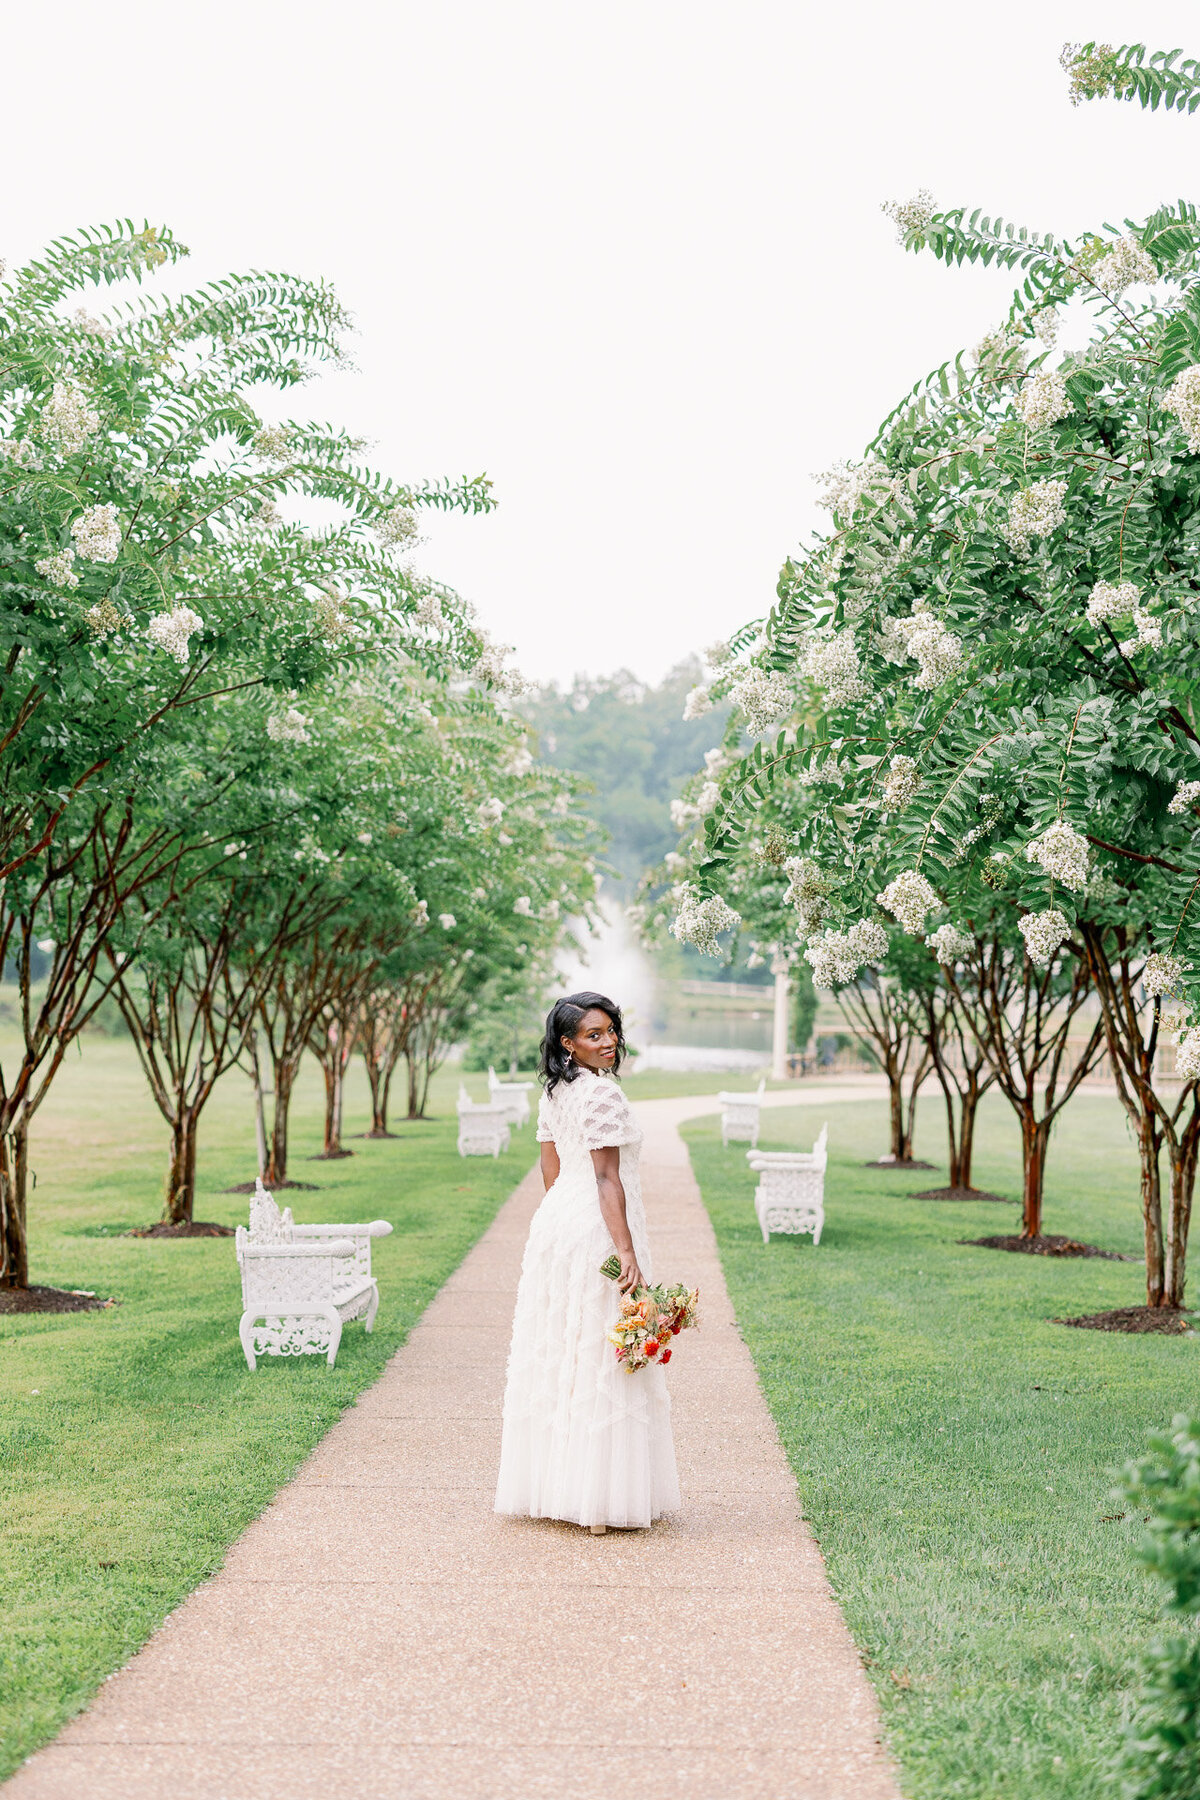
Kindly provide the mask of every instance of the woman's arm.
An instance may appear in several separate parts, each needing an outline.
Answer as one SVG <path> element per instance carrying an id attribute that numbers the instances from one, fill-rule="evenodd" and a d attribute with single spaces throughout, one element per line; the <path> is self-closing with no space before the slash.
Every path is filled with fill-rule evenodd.
<path id="1" fill-rule="evenodd" d="M 540 1146 L 540 1167 L 545 1189 L 548 1190 L 558 1178 L 560 1171 L 560 1162 L 555 1144 L 551 1141 L 543 1141 Z"/>
<path id="2" fill-rule="evenodd" d="M 620 1175 L 620 1153 L 618 1145 L 594 1150 L 590 1153 L 596 1173 L 600 1210 L 608 1228 L 621 1265 L 618 1287 L 623 1294 L 644 1283 L 634 1250 L 626 1214 L 626 1199 Z"/>

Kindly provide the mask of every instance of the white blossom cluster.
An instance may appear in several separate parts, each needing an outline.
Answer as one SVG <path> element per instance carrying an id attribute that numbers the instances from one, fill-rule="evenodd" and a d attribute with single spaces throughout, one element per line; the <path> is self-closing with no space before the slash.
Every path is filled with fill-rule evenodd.
<path id="1" fill-rule="evenodd" d="M 1176 995 L 1180 992 L 1183 977 L 1190 964 L 1186 964 L 1181 958 L 1167 953 L 1154 952 L 1147 956 L 1142 973 L 1142 980 L 1146 993 L 1152 997 Z"/>
<path id="2" fill-rule="evenodd" d="M 713 895 L 701 901 L 691 884 L 682 884 L 674 893 L 678 912 L 670 927 L 671 934 L 682 944 L 691 944 L 704 955 L 715 956 L 720 954 L 718 939 L 721 933 L 740 923 L 740 915 L 720 897 Z"/>
<path id="3" fill-rule="evenodd" d="M 1089 623 L 1096 627 L 1109 620 L 1128 616 L 1138 609 L 1141 597 L 1139 588 L 1129 581 L 1116 584 L 1100 581 L 1093 586 L 1087 605 L 1087 618 Z"/>
<path id="4" fill-rule="evenodd" d="M 287 428 L 280 426 L 267 426 L 259 430 L 252 439 L 252 446 L 255 453 L 261 459 L 278 463 L 287 462 L 291 453 L 291 433 Z"/>
<path id="5" fill-rule="evenodd" d="M 428 902 L 422 899 L 417 901 L 413 909 L 413 915 L 415 922 L 420 929 L 427 926 L 429 922 Z"/>
<path id="6" fill-rule="evenodd" d="M 389 549 L 399 549 L 414 542 L 418 532 L 418 523 L 415 511 L 411 508 L 400 505 L 392 508 L 380 516 L 373 528 L 380 543 Z"/>
<path id="7" fill-rule="evenodd" d="M 107 343 L 111 343 L 115 335 L 113 328 L 91 314 L 81 304 L 72 315 L 71 322 L 75 329 L 86 335 L 98 338 Z"/>
<path id="8" fill-rule="evenodd" d="M 689 865 L 689 859 L 684 855 L 676 851 L 669 851 L 664 858 L 664 866 L 668 874 L 675 876 L 683 876 L 687 872 Z"/>
<path id="9" fill-rule="evenodd" d="M 54 382 L 51 397 L 41 411 L 37 434 L 49 447 L 66 456 L 76 454 L 98 430 L 100 423 L 99 413 L 89 405 L 87 397 L 79 384 L 69 378 Z"/>
<path id="10" fill-rule="evenodd" d="M 1027 862 L 1036 862 L 1052 880 L 1057 880 L 1072 891 L 1083 892 L 1088 886 L 1091 852 L 1087 840 L 1066 820 L 1058 820 L 1025 846 L 1025 855 Z"/>
<path id="11" fill-rule="evenodd" d="M 973 357 L 978 369 L 985 375 L 1016 377 L 1023 374 L 1028 357 L 1028 349 L 1022 338 L 1010 324 L 1004 324 L 988 332 L 974 348 Z"/>
<path id="12" fill-rule="evenodd" d="M 793 694 L 789 682 L 781 672 L 764 670 L 755 664 L 731 687 L 729 697 L 733 705 L 745 714 L 748 732 L 755 736 L 764 731 L 793 705 Z"/>
<path id="13" fill-rule="evenodd" d="M 1084 55 L 1082 44 L 1066 43 L 1060 56 L 1060 65 L 1070 78 L 1069 97 L 1072 105 L 1077 106 L 1087 99 L 1096 98 L 1115 93 L 1116 53 L 1110 44 L 1096 44 L 1089 55 Z"/>
<path id="14" fill-rule="evenodd" d="M 898 489 L 898 480 L 890 475 L 885 464 L 875 459 L 870 459 L 854 468 L 842 461 L 835 464 L 828 470 L 813 478 L 824 485 L 817 502 L 838 516 L 848 525 L 860 503 L 865 498 L 880 503 L 894 496 Z"/>
<path id="15" fill-rule="evenodd" d="M 729 766 L 731 759 L 724 746 L 719 745 L 712 748 L 705 753 L 705 771 L 710 778 L 717 779 L 725 769 Z"/>
<path id="16" fill-rule="evenodd" d="M 324 642 L 333 644 L 354 631 L 354 621 L 346 606 L 345 598 L 334 590 L 324 590 L 317 600 L 314 608 L 318 633 Z"/>
<path id="17" fill-rule="evenodd" d="M 1110 299 L 1118 299 L 1129 287 L 1138 283 L 1153 284 L 1158 280 L 1158 269 L 1136 238 L 1128 234 L 1118 240 L 1107 254 L 1091 268 L 1091 278 L 1097 287 Z"/>
<path id="18" fill-rule="evenodd" d="M 1070 927 L 1064 915 L 1056 909 L 1048 909 L 1039 913 L 1026 913 L 1018 922 L 1031 961 L 1037 966 L 1045 968 L 1050 964 L 1062 943 L 1070 937 Z"/>
<path id="19" fill-rule="evenodd" d="M 1175 1070 L 1177 1076 L 1184 1081 L 1193 1081 L 1200 1077 L 1200 1025 L 1180 1029 L 1175 1037 L 1176 1047 Z"/>
<path id="20" fill-rule="evenodd" d="M 269 716 L 266 723 L 266 730 L 268 738 L 276 742 L 287 742 L 306 743 L 311 741 L 307 726 L 309 721 L 298 709 L 293 706 L 288 708 L 282 713 Z"/>
<path id="21" fill-rule="evenodd" d="M 974 940 L 952 924 L 947 922 L 938 927 L 932 934 L 926 936 L 925 942 L 934 952 L 937 961 L 941 964 L 949 965 L 968 956 L 974 947 Z"/>
<path id="22" fill-rule="evenodd" d="M 901 246 L 907 246 L 910 237 L 924 233 L 930 223 L 935 207 L 934 198 L 929 190 L 922 188 L 910 200 L 903 202 L 886 202 L 881 205 L 881 211 L 897 225 L 897 240 Z"/>
<path id="23" fill-rule="evenodd" d="M 246 518 L 245 523 L 247 529 L 254 532 L 264 532 L 276 529 L 284 522 L 282 515 L 274 499 L 267 495 L 261 502 L 255 511 Z"/>
<path id="24" fill-rule="evenodd" d="M 71 530 L 78 555 L 85 559 L 102 563 L 113 563 L 120 552 L 121 541 L 117 510 L 112 503 L 93 505 L 72 521 Z"/>
<path id="25" fill-rule="evenodd" d="M 887 953 L 887 934 L 883 926 L 872 920 L 859 920 L 846 933 L 827 928 L 820 936 L 811 938 L 805 948 L 804 955 L 811 968 L 814 986 L 824 989 L 831 989 L 855 980 L 864 964 L 879 962 Z"/>
<path id="26" fill-rule="evenodd" d="M 1192 453 L 1200 453 L 1200 365 L 1190 365 L 1176 377 L 1163 399 L 1163 406 L 1166 411 L 1176 417 L 1185 434 L 1188 450 Z"/>
<path id="27" fill-rule="evenodd" d="M 37 573 L 57 587 L 67 589 L 76 589 L 79 585 L 79 577 L 74 571 L 75 551 L 69 547 L 36 561 L 34 566 Z"/>
<path id="28" fill-rule="evenodd" d="M 1001 532 L 1011 548 L 1019 554 L 1028 554 L 1033 537 L 1048 535 L 1066 522 L 1065 500 L 1069 484 L 1065 479 L 1040 481 L 1017 491 L 1011 498 L 1007 523 Z"/>
<path id="29" fill-rule="evenodd" d="M 1163 641 L 1162 624 L 1143 608 L 1135 607 L 1132 614 L 1132 621 L 1136 635 L 1121 642 L 1119 647 L 1122 654 L 1127 657 L 1142 649 L 1161 649 Z"/>
<path id="30" fill-rule="evenodd" d="M 1066 388 L 1065 379 L 1058 371 L 1042 369 L 1032 376 L 1023 386 L 1017 400 L 1017 409 L 1025 424 L 1032 430 L 1042 429 L 1068 415 L 1073 409 Z"/>
<path id="31" fill-rule="evenodd" d="M 716 782 L 706 781 L 702 786 L 695 802 L 696 810 L 700 817 L 705 817 L 714 811 L 720 802 L 720 787 Z"/>
<path id="32" fill-rule="evenodd" d="M 730 644 L 723 640 L 717 640 L 704 649 L 703 656 L 708 665 L 713 668 L 719 668 L 729 661 L 733 653 Z"/>
<path id="33" fill-rule="evenodd" d="M 907 870 L 894 878 L 876 898 L 885 909 L 892 914 L 907 933 L 914 935 L 924 932 L 927 914 L 940 908 L 942 902 L 927 878 L 917 870 Z"/>
<path id="34" fill-rule="evenodd" d="M 1182 781 L 1177 784 L 1175 792 L 1167 808 L 1168 814 L 1181 815 L 1191 810 L 1200 798 L 1200 780 L 1195 781 Z"/>
<path id="35" fill-rule="evenodd" d="M 523 917 L 531 917 L 533 912 L 531 896 L 527 895 L 521 895 L 515 900 L 512 911 L 515 915 Z"/>
<path id="36" fill-rule="evenodd" d="M 456 926 L 457 921 L 455 915 L 447 912 L 439 914 L 439 923 L 444 931 L 452 931 Z"/>
<path id="37" fill-rule="evenodd" d="M 83 616 L 85 623 L 95 638 L 102 639 L 120 630 L 130 627 L 134 623 L 130 615 L 122 613 L 110 598 L 105 597 L 86 610 Z"/>
<path id="38" fill-rule="evenodd" d="M 696 805 L 676 796 L 670 803 L 670 816 L 673 827 L 678 831 L 682 831 L 697 821 L 700 815 Z"/>
<path id="39" fill-rule="evenodd" d="M 477 815 L 481 823 L 486 826 L 499 823 L 503 816 L 505 809 L 505 803 L 498 798 L 492 797 L 480 804 L 477 810 Z"/>
<path id="40" fill-rule="evenodd" d="M 435 631 L 441 631 L 446 624 L 440 597 L 436 592 L 429 590 L 420 594 L 415 609 L 415 617 L 418 623 Z"/>
<path id="41" fill-rule="evenodd" d="M 922 777 L 914 759 L 904 754 L 899 754 L 891 758 L 888 772 L 882 783 L 882 801 L 886 809 L 894 812 L 902 810 L 914 798 L 922 783 Z"/>
<path id="42" fill-rule="evenodd" d="M 682 717 L 685 722 L 690 722 L 703 716 L 712 709 L 713 701 L 707 688 L 702 685 L 696 685 L 690 689 L 686 695 Z"/>
<path id="43" fill-rule="evenodd" d="M 914 682 L 916 689 L 931 690 L 937 688 L 961 669 L 963 660 L 961 639 L 950 631 L 923 603 L 917 603 L 909 617 L 894 621 L 895 632 L 905 639 L 907 656 L 918 660 L 919 670 Z"/>
<path id="44" fill-rule="evenodd" d="M 526 743 L 522 742 L 512 746 L 505 755 L 503 766 L 506 773 L 517 778 L 523 777 L 530 773 L 534 765 L 534 758 Z"/>
<path id="45" fill-rule="evenodd" d="M 0 438 L 0 457 L 20 467 L 41 468 L 43 460 L 41 453 L 32 438 L 18 439 Z"/>
<path id="46" fill-rule="evenodd" d="M 1026 315 L 1026 321 L 1039 341 L 1048 347 L 1052 347 L 1058 337 L 1061 321 L 1057 308 L 1048 305 L 1034 309 Z"/>
<path id="47" fill-rule="evenodd" d="M 845 776 L 835 757 L 827 757 L 824 761 L 811 764 L 798 770 L 795 777 L 798 786 L 805 787 L 827 786 L 837 788 L 845 786 Z M 795 742 L 794 734 L 789 733 L 785 735 L 785 741 Z"/>
<path id="48" fill-rule="evenodd" d="M 190 638 L 203 629 L 204 622 L 196 612 L 185 604 L 177 604 L 171 610 L 152 616 L 146 627 L 147 637 L 181 664 L 188 664 L 190 653 Z"/>
<path id="49" fill-rule="evenodd" d="M 814 637 L 809 640 L 801 665 L 803 673 L 825 690 L 828 703 L 833 708 L 867 698 L 870 689 L 862 674 L 857 645 L 852 631 L 845 630 L 830 637 Z"/>
<path id="50" fill-rule="evenodd" d="M 788 877 L 789 885 L 784 894 L 784 903 L 795 907 L 798 915 L 797 934 L 802 937 L 809 937 L 825 919 L 829 911 L 828 895 L 831 884 L 829 879 L 811 858 L 791 857 L 783 863 L 783 873 Z"/>
<path id="51" fill-rule="evenodd" d="M 498 645 L 484 638 L 483 646 L 472 667 L 472 674 L 512 697 L 518 697 L 526 691 L 529 684 L 517 670 L 505 668 L 505 660 L 513 647 Z"/>

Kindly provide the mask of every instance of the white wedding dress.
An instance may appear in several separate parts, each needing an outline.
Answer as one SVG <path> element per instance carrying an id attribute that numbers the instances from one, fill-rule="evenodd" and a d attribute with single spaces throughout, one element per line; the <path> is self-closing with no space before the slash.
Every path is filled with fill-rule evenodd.
<path id="1" fill-rule="evenodd" d="M 617 1285 L 599 1270 L 615 1249 L 600 1211 L 592 1149 L 620 1145 L 620 1169 L 633 1245 L 644 1277 L 652 1281 L 639 1171 L 641 1136 L 624 1093 L 612 1078 L 582 1070 L 571 1083 L 562 1082 L 540 1102 L 538 1142 L 553 1141 L 561 1167 L 532 1221 L 517 1295 L 504 1404 L 502 1444 L 495 1510 L 502 1514 L 551 1518 L 587 1526 L 642 1527 L 680 1505 L 665 1371 L 655 1364 L 631 1373 L 619 1364 L 606 1335 L 618 1316 L 621 1297 Z"/>

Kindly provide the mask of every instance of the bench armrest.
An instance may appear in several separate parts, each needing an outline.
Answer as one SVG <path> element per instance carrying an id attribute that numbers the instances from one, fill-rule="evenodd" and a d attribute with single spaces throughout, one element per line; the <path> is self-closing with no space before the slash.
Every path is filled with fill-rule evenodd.
<path id="1" fill-rule="evenodd" d="M 311 1258 L 317 1256 L 329 1256 L 342 1257 L 355 1255 L 355 1246 L 350 1239 L 342 1237 L 298 1243 L 247 1243 L 239 1247 L 239 1256 L 243 1258 Z"/>
<path id="2" fill-rule="evenodd" d="M 292 1229 L 293 1239 L 303 1238 L 312 1239 L 331 1237 L 336 1238 L 351 1234 L 358 1236 L 383 1237 L 392 1233 L 394 1227 L 388 1222 L 381 1219 L 368 1222 L 355 1222 L 332 1224 L 310 1224 L 294 1225 Z"/>

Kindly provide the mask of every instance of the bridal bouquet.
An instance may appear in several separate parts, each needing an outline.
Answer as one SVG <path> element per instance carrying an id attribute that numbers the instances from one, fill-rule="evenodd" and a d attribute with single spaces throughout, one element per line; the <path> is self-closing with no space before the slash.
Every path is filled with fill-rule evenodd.
<path id="1" fill-rule="evenodd" d="M 639 1286 L 623 1297 L 618 1321 L 607 1337 L 616 1349 L 617 1360 L 632 1372 L 655 1362 L 664 1365 L 670 1361 L 673 1349 L 672 1340 L 680 1331 L 698 1326 L 699 1289 L 688 1289 L 683 1283 L 670 1286 Z M 601 1273 L 614 1280 L 620 1276 L 620 1260 L 614 1255 L 601 1265 Z"/>

